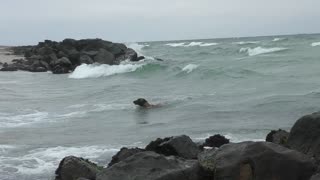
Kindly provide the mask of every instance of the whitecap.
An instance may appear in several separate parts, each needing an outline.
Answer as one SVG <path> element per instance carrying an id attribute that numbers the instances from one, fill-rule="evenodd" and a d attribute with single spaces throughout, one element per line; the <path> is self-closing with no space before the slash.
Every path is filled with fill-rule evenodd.
<path id="1" fill-rule="evenodd" d="M 131 72 L 135 71 L 143 66 L 145 64 L 122 64 L 118 65 L 94 64 L 86 65 L 88 64 L 83 64 L 79 66 L 69 75 L 69 78 L 77 79 L 90 78 L 95 78 L 108 76 L 125 73 Z"/>
<path id="2" fill-rule="evenodd" d="M 24 114 L 4 114 L 0 114 L 0 127 L 7 127 L 5 128 L 11 127 L 15 127 L 32 124 L 34 123 L 41 122 L 47 120 L 49 114 L 46 112 L 33 111 L 32 113 Z"/>
<path id="3" fill-rule="evenodd" d="M 198 65 L 194 64 L 189 64 L 185 66 L 182 70 L 183 71 L 189 73 L 190 73 L 197 68 L 198 68 Z"/>
<path id="4" fill-rule="evenodd" d="M 311 44 L 312 47 L 319 46 L 320 46 L 320 42 L 315 42 Z"/>
<path id="5" fill-rule="evenodd" d="M 255 48 L 242 48 L 238 51 L 241 53 L 245 53 L 244 52 L 248 53 L 249 56 L 254 56 L 262 54 L 277 52 L 283 51 L 289 49 L 287 48 L 277 47 L 271 48 L 267 48 L 257 47 Z"/>
<path id="6" fill-rule="evenodd" d="M 285 40 L 287 38 L 275 38 L 271 41 L 275 42 Z"/>
<path id="7" fill-rule="evenodd" d="M 261 42 L 259 41 L 243 41 L 239 42 L 233 42 L 232 44 L 244 45 L 251 44 L 257 44 Z"/>
<path id="8" fill-rule="evenodd" d="M 176 47 L 181 47 L 185 46 L 185 43 L 183 42 L 181 43 L 170 43 L 166 44 L 167 46 Z"/>
<path id="9" fill-rule="evenodd" d="M 183 43 L 170 43 L 166 44 L 167 46 L 176 47 L 193 47 L 195 46 L 206 47 L 218 45 L 218 43 L 210 42 L 212 43 L 196 42 L 190 42 L 189 44 L 185 42 L 181 42 Z"/>

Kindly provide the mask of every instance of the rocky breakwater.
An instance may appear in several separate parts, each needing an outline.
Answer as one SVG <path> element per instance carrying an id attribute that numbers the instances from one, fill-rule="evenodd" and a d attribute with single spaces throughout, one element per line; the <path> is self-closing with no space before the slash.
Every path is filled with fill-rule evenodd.
<path id="1" fill-rule="evenodd" d="M 310 180 L 318 180 L 320 176 L 319 171 L 320 130 L 320 112 L 299 118 L 289 133 L 283 130 L 271 131 L 266 138 L 267 142 L 250 142 L 230 143 L 228 139 L 220 135 L 211 136 L 202 144 L 196 144 L 186 135 L 156 139 L 150 143 L 144 148 L 123 148 L 113 157 L 111 162 L 105 167 L 100 166 L 79 157 L 69 156 L 64 158 L 61 162 L 56 172 L 56 180 Z"/>
<path id="2" fill-rule="evenodd" d="M 34 72 L 42 72 L 51 71 L 55 74 L 60 74 L 72 72 L 75 68 L 83 63 L 89 64 L 96 63 L 112 65 L 119 65 L 123 60 L 138 61 L 145 58 L 138 55 L 133 49 L 126 47 L 126 45 L 119 43 L 114 43 L 100 39 L 84 39 L 82 40 L 66 39 L 61 42 L 57 42 L 48 40 L 39 43 L 35 46 L 26 46 L 10 47 L 14 55 L 21 55 L 25 58 L 13 60 L 11 64 L 4 63 L 1 71 L 15 71 L 20 70 Z"/>

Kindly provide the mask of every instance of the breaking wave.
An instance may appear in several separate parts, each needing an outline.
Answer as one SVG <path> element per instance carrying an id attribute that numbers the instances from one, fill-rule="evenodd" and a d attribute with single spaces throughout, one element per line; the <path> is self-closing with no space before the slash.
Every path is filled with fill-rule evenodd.
<path id="1" fill-rule="evenodd" d="M 146 64 L 125 64 L 115 65 L 111 65 L 101 64 L 103 65 L 97 64 L 83 64 L 79 66 L 69 75 L 69 78 L 77 79 L 90 78 L 95 78 L 108 76 L 125 73 L 131 72 L 135 71 L 145 65 Z"/>
<path id="2" fill-rule="evenodd" d="M 311 44 L 312 47 L 319 46 L 320 46 L 320 42 L 315 42 Z"/>
<path id="3" fill-rule="evenodd" d="M 120 148 L 113 148 L 102 146 L 86 146 L 84 147 L 60 147 L 44 148 L 40 148 L 28 151 L 26 154 L 20 156 L 8 157 L 0 156 L 0 174 L 14 173 L 18 175 L 25 175 L 40 174 L 53 175 L 55 170 L 58 166 L 59 162 L 65 157 L 71 155 L 86 158 L 92 160 L 90 161 L 98 162 L 101 157 L 105 160 L 111 158 Z M 6 149 L 8 151 L 13 150 L 16 148 L 10 147 Z"/>
<path id="4" fill-rule="evenodd" d="M 194 64 L 189 64 L 185 66 L 182 70 L 183 71 L 189 73 L 190 73 L 197 68 L 198 68 L 198 65 Z"/>
<path id="5" fill-rule="evenodd" d="M 213 43 L 215 42 L 210 43 L 198 42 L 190 42 L 189 44 L 185 42 L 180 42 L 182 43 L 170 43 L 166 44 L 167 46 L 176 47 L 192 47 L 196 46 L 205 47 L 218 45 L 218 43 Z"/>
<path id="6" fill-rule="evenodd" d="M 257 44 L 261 42 L 259 41 L 243 41 L 239 42 L 234 42 L 231 44 L 244 45 L 253 44 Z"/>
<path id="7" fill-rule="evenodd" d="M 286 40 L 286 38 L 274 38 L 272 41 L 274 42 Z"/>
<path id="8" fill-rule="evenodd" d="M 241 48 L 239 52 L 242 53 L 246 53 L 250 56 L 254 56 L 262 54 L 277 52 L 283 51 L 289 49 L 287 48 L 277 47 L 271 48 L 267 48 L 257 47 L 255 48 Z"/>

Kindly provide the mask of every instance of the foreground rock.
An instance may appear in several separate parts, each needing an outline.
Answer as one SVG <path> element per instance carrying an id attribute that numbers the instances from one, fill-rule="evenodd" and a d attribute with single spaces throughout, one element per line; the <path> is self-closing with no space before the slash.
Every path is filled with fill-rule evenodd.
<path id="1" fill-rule="evenodd" d="M 179 156 L 188 159 L 196 159 L 198 154 L 200 151 L 198 147 L 191 139 L 191 138 L 185 135 L 181 135 L 183 136 L 178 136 L 166 138 L 163 139 L 159 138 L 157 140 L 153 141 L 147 145 L 145 149 L 148 151 L 152 151 L 168 156 L 172 155 L 177 156 Z"/>
<path id="2" fill-rule="evenodd" d="M 96 175 L 102 168 L 91 162 L 82 158 L 80 158 L 72 156 L 68 156 L 63 159 L 60 163 L 58 168 L 56 171 L 56 176 L 55 180 L 78 180 L 78 178 L 84 178 L 92 180 L 96 179 Z"/>
<path id="3" fill-rule="evenodd" d="M 126 148 L 122 148 L 117 154 L 113 156 L 111 161 L 108 165 L 108 167 L 109 167 L 129 157 L 135 154 L 145 151 L 145 150 L 138 148 L 132 148 L 130 149 Z"/>
<path id="4" fill-rule="evenodd" d="M 202 146 L 203 147 L 218 147 L 218 148 L 225 144 L 227 144 L 231 141 L 230 140 L 219 134 L 216 135 L 212 136 L 211 136 L 205 140 L 205 141 Z"/>
<path id="5" fill-rule="evenodd" d="M 268 142 L 272 142 L 276 144 L 285 145 L 286 145 L 288 140 L 289 134 L 290 133 L 284 130 L 280 129 L 276 131 L 274 130 L 273 130 L 267 135 L 266 140 Z"/>
<path id="6" fill-rule="evenodd" d="M 308 115 L 307 115 L 299 119 L 294 125 L 290 132 L 290 133 L 287 144 L 290 148 L 295 149 L 312 157 L 315 157 L 319 162 L 320 156 L 320 112 L 319 112 Z"/>
<path id="7" fill-rule="evenodd" d="M 35 46 L 27 46 L 13 47 L 12 49 L 15 55 L 24 55 L 25 60 L 14 62 L 1 69 L 1 71 L 12 71 L 21 70 L 35 72 L 51 71 L 56 74 L 68 73 L 72 71 L 78 66 L 83 63 L 89 64 L 96 63 L 112 65 L 119 65 L 123 60 L 138 61 L 144 58 L 142 57 L 138 57 L 137 53 L 132 49 L 127 47 L 123 44 L 106 41 L 99 39 L 86 39 L 82 40 L 66 39 L 61 42 L 46 40 Z"/>
<path id="8" fill-rule="evenodd" d="M 260 180 L 308 180 L 316 170 L 316 166 L 310 158 L 299 152 L 291 150 L 279 145 L 267 142 L 241 142 L 243 143 L 228 144 L 223 146 L 217 150 L 209 150 L 199 155 L 199 160 L 200 166 L 210 172 L 214 176 L 214 180 L 251 180 L 255 179 Z"/>
<path id="9" fill-rule="evenodd" d="M 110 167 L 105 169 L 101 172 L 97 174 L 96 180 L 199 180 L 199 168 L 198 164 L 196 160 L 185 160 L 181 159 L 171 156 L 167 157 L 163 155 L 158 154 L 154 152 L 147 151 L 145 152 L 138 153 Z"/>

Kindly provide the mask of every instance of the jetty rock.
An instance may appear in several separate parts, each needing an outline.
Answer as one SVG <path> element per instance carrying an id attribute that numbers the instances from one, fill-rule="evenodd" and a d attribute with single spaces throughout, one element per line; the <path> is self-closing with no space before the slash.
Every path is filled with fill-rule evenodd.
<path id="1" fill-rule="evenodd" d="M 123 61 L 127 60 L 132 61 L 138 61 L 144 58 L 138 56 L 137 52 L 121 43 L 115 43 L 99 39 L 84 39 L 80 40 L 66 39 L 60 42 L 48 40 L 41 42 L 34 46 L 24 46 L 10 47 L 14 55 L 20 55 L 24 56 L 25 60 L 14 61 L 7 66 L 0 69 L 2 71 L 11 71 L 20 70 L 34 72 L 40 72 L 51 71 L 55 74 L 60 74 L 72 72 L 75 68 L 83 63 L 90 64 L 95 63 L 113 65 L 119 65 Z"/>

